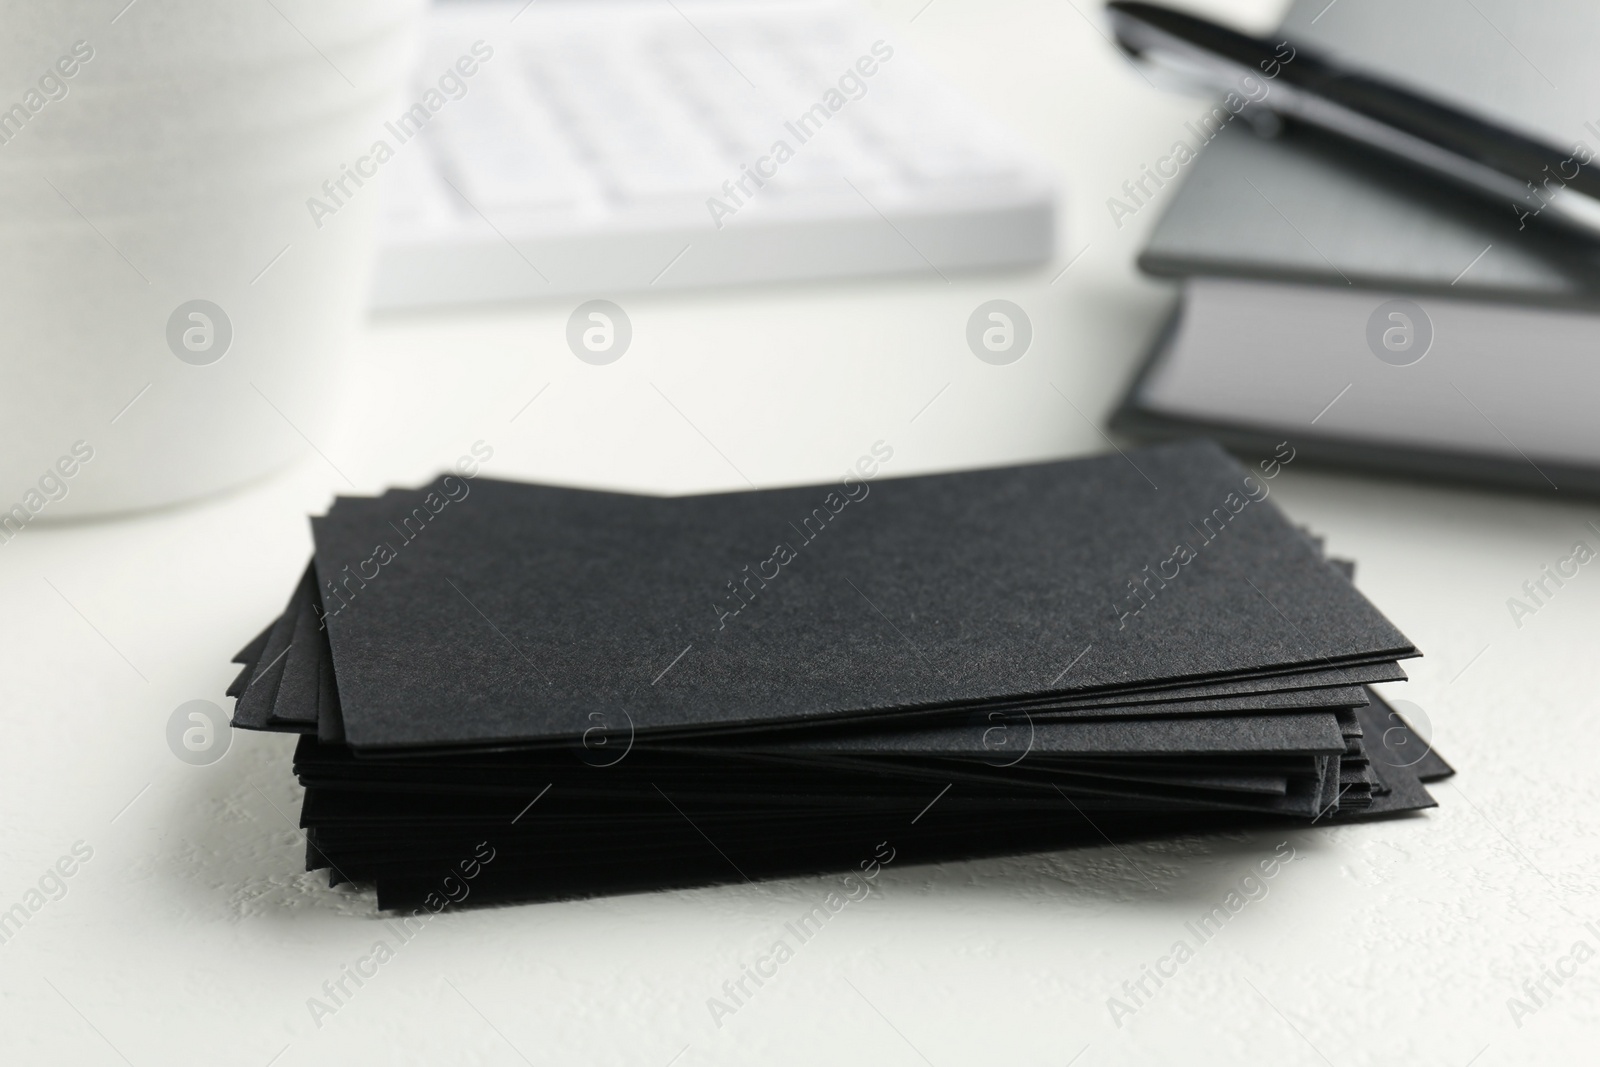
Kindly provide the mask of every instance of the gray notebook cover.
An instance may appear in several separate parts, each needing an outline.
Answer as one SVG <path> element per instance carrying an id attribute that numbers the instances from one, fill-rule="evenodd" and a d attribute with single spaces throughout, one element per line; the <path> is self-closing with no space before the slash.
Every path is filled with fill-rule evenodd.
<path id="1" fill-rule="evenodd" d="M 1276 140 L 1261 139 L 1234 120 L 1188 166 L 1139 263 L 1144 270 L 1159 275 L 1219 274 L 1553 304 L 1590 304 L 1600 300 L 1600 251 L 1577 249 L 1530 222 L 1523 229 L 1512 203 L 1495 206 L 1391 162 L 1366 158 L 1330 137 L 1295 128 Z M 1298 44 L 1568 148 L 1580 141 L 1600 159 L 1600 66 L 1593 57 L 1600 38 L 1600 6 L 1586 0 L 1301 0 L 1289 10 L 1279 34 Z M 1196 137 L 1184 129 L 1181 139 L 1192 148 Z"/>

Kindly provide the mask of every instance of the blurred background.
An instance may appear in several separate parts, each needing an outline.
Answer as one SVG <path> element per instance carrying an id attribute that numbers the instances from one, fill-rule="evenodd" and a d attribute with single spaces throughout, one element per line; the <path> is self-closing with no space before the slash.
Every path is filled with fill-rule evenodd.
<path id="1" fill-rule="evenodd" d="M 816 887 L 786 882 L 744 896 L 664 895 L 452 915 L 326 1031 L 310 1027 L 301 1001 L 368 944 L 371 908 L 296 872 L 303 853 L 281 737 L 243 736 L 211 766 L 181 764 L 162 733 L 172 710 L 193 699 L 224 703 L 232 653 L 277 612 L 311 550 L 307 518 L 343 495 L 419 483 L 486 447 L 483 476 L 655 493 L 721 491 L 831 481 L 880 439 L 895 449 L 886 477 L 1061 458 L 1132 446 L 1109 422 L 1179 302 L 1178 287 L 1135 266 L 1181 180 L 1128 192 L 1217 102 L 1160 89 L 1115 48 L 1103 8 L 1080 0 L 867 0 L 828 4 L 630 0 L 374 4 L 270 0 L 223 11 L 176 0 L 0 5 L 9 23 L 0 114 L 0 182 L 11 199 L 0 278 L 0 512 L 0 604 L 0 701 L 10 738 L 0 762 L 1 894 L 12 900 L 79 838 L 96 849 L 68 896 L 0 951 L 1 1044 L 20 1062 L 169 1062 L 176 1040 L 200 1062 L 330 1062 L 385 1053 L 394 1062 L 524 1062 L 438 981 L 448 969 L 526 1050 L 597 1062 L 809 1062 L 911 1054 L 831 973 L 848 961 L 936 1061 L 1103 1062 L 1322 1058 L 1236 977 L 1267 987 L 1334 1062 L 1381 1062 L 1396 1052 L 1448 1063 L 1516 1062 L 1593 1033 L 1597 970 L 1525 1029 L 1506 1021 L 1505 999 L 1579 935 L 1599 873 L 1593 752 L 1600 581 L 1582 576 L 1525 618 L 1507 603 L 1580 538 L 1600 546 L 1600 508 L 1572 492 L 1527 493 L 1294 464 L 1273 485 L 1278 504 L 1359 564 L 1356 582 L 1426 654 L 1389 693 L 1418 705 L 1461 773 L 1430 818 L 1426 856 L 1408 827 L 1341 828 L 1303 850 L 1287 883 L 1134 1029 L 1112 1028 L 1103 999 L 1272 842 L 1223 837 L 1136 848 L 1137 874 L 1118 850 L 885 873 L 903 905 L 861 923 L 728 1033 L 708 1027 L 701 1002 L 753 940 Z M 1464 4 L 1498 57 L 1594 38 L 1593 24 L 1515 25 L 1515 5 Z M 1185 8 L 1267 35 L 1289 8 L 1280 0 L 1192 0 Z M 1497 85 L 1570 85 L 1561 70 L 1500 59 L 1467 70 Z M 1286 387 L 1307 430 L 1337 389 Z M 1301 15 L 1328 27 L 1354 0 Z"/>
<path id="2" fill-rule="evenodd" d="M 1109 46 L 1067 62 L 1043 56 L 1031 72 L 1017 58 L 1032 11 L 997 9 L 983 27 L 859 5 L 536 5 L 506 27 L 505 44 L 413 153 L 398 157 L 381 225 L 368 349 L 409 372 L 368 375 L 378 424 L 396 427 L 391 462 L 420 476 L 465 434 L 495 441 L 498 470 L 510 475 L 661 493 L 793 484 L 826 477 L 879 437 L 916 447 L 902 473 L 1035 459 L 1106 447 L 1097 427 L 1154 327 L 1164 294 L 1133 280 L 1138 230 L 1113 226 L 1102 203 L 1069 190 L 1115 187 L 1126 178 L 1098 139 L 1124 136 L 1116 98 L 1148 87 Z M 627 351 L 599 369 L 568 351 L 568 318 L 592 298 L 614 301 L 632 326 Z M 1032 340 L 1001 366 L 974 357 L 966 332 L 974 311 L 995 298 L 1022 308 Z M 484 34 L 481 4 L 439 4 L 420 69 L 432 74 Z M 1070 6 L 1048 17 L 1071 34 L 1102 32 Z M 531 195 L 505 178 L 532 169 L 551 176 Z M 814 107 L 836 101 L 823 133 Z M 775 173 L 759 186 L 744 177 L 755 167 Z M 1095 315 L 1069 313 L 1082 300 Z"/>

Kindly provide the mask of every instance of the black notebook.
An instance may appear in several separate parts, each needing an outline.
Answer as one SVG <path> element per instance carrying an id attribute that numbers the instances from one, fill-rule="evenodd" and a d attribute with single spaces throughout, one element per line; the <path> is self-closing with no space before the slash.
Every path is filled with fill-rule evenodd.
<path id="1" fill-rule="evenodd" d="M 1112 423 L 1139 438 L 1209 434 L 1250 455 L 1288 436 L 1305 458 L 1399 474 L 1501 483 L 1542 491 L 1600 492 L 1600 430 L 1589 403 L 1600 391 L 1600 250 L 1540 225 L 1540 206 L 1561 182 L 1493 206 L 1388 159 L 1374 159 L 1331 136 L 1292 126 L 1277 140 L 1261 139 L 1218 107 L 1227 122 L 1182 169 L 1176 187 L 1157 190 L 1138 209 L 1162 212 L 1138 263 L 1149 274 L 1183 280 L 1179 306 Z M 1297 0 L 1277 35 L 1570 150 L 1574 168 L 1600 154 L 1593 6 L 1576 0 L 1523 0 L 1478 8 L 1452 0 L 1340 0 Z M 1281 89 L 1263 81 L 1267 104 Z"/>

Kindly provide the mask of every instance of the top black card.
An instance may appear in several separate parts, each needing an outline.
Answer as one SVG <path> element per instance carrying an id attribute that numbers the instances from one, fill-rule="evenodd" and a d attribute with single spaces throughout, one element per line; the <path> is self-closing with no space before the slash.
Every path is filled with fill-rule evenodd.
<path id="1" fill-rule="evenodd" d="M 952 713 L 1024 697 L 1108 690 L 1168 679 L 1211 679 L 1246 672 L 1416 654 L 1406 639 L 1278 513 L 1265 472 L 1249 472 L 1209 442 L 1186 442 L 1082 460 L 900 479 L 875 478 L 871 462 L 828 485 L 733 494 L 656 498 L 446 476 L 425 489 L 340 501 L 315 521 L 315 562 L 347 738 L 353 747 L 492 745 L 608 732 L 725 730 L 833 719 Z"/>

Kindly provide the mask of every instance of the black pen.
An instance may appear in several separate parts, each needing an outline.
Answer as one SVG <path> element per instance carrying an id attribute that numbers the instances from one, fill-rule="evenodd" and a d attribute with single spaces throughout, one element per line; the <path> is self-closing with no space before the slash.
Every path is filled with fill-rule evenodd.
<path id="1" fill-rule="evenodd" d="M 1535 218 L 1591 238 L 1600 238 L 1600 177 L 1591 166 L 1593 152 L 1581 142 L 1566 151 L 1391 82 L 1348 70 L 1289 42 L 1270 42 L 1158 4 L 1114 0 L 1107 7 L 1117 42 L 1129 55 L 1201 80 L 1218 89 L 1236 89 L 1242 77 L 1272 78 L 1272 91 L 1251 106 L 1317 127 L 1430 172 L 1514 212 L 1521 229 Z"/>

